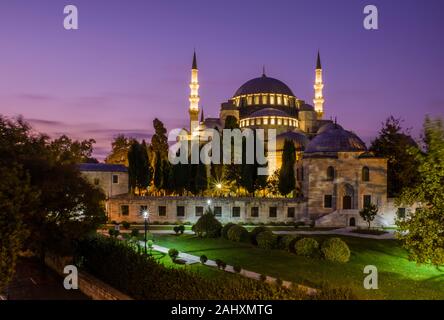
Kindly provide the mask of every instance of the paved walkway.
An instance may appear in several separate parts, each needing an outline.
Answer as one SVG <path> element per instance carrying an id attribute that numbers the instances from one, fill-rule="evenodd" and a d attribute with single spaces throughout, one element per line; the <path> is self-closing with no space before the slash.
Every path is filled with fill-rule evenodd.
<path id="1" fill-rule="evenodd" d="M 178 258 L 184 260 L 187 264 L 191 264 L 200 263 L 200 257 L 183 252 L 179 252 Z M 252 271 L 242 269 L 239 274 L 245 277 L 250 278 L 256 280 L 260 280 L 260 274 Z M 298 285 L 298 288 L 307 292 L 307 294 L 312 295 L 316 293 L 316 289 L 301 285 Z M 163 253 L 168 254 L 169 248 L 164 247 L 156 245 L 153 245 L 153 250 Z M 210 267 L 214 267 L 217 268 L 217 263 L 213 260 L 209 260 L 204 264 Z M 232 273 L 236 273 L 232 265 L 227 265 L 224 271 Z M 266 275 L 266 282 L 271 283 L 275 283 L 276 280 L 277 279 Z M 283 281 L 283 286 L 288 288 L 293 284 L 289 281 Z M 145 242 L 140 241 L 140 245 L 143 247 Z"/>
<path id="2" fill-rule="evenodd" d="M 273 233 L 278 234 L 296 234 L 305 235 L 303 234 L 310 235 L 339 235 L 356 237 L 361 238 L 375 239 L 384 240 L 391 239 L 395 239 L 395 235 L 393 230 L 386 230 L 388 232 L 380 235 L 364 234 L 352 232 L 352 230 L 347 228 L 340 228 L 342 229 L 337 229 L 325 231 L 273 231 Z"/>

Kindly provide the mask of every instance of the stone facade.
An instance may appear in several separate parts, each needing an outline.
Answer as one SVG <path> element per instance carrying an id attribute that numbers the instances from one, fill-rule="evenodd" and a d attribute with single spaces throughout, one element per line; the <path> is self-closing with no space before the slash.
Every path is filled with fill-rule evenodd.
<path id="1" fill-rule="evenodd" d="M 210 206 L 218 219 L 223 223 L 230 222 L 260 223 L 308 221 L 306 202 L 290 199 L 256 198 L 233 198 L 181 197 L 149 197 L 127 196 L 117 196 L 108 200 L 108 214 L 111 221 L 122 222 L 120 221 L 139 222 L 143 222 L 143 211 L 148 210 L 150 219 L 150 223 L 155 222 L 189 222 L 194 223 L 205 210 Z M 210 205 L 207 201 L 211 201 Z"/>
<path id="2" fill-rule="evenodd" d="M 94 164 L 80 164 L 80 170 L 83 177 L 93 185 L 99 188 L 103 191 L 107 198 L 123 194 L 127 194 L 129 190 L 129 185 L 127 168 L 122 165 Z"/>

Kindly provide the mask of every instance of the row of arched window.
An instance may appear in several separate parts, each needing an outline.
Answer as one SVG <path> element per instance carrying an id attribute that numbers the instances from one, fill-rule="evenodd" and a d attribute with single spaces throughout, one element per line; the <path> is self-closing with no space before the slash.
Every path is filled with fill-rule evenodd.
<path id="1" fill-rule="evenodd" d="M 370 171 L 368 167 L 366 166 L 364 166 L 361 171 L 361 180 L 365 182 L 371 181 L 370 180 Z M 330 166 L 327 168 L 326 175 L 328 181 L 333 181 L 335 178 L 336 174 L 335 170 L 333 166 Z"/>
<path id="2" fill-rule="evenodd" d="M 239 107 L 241 106 L 256 105 L 268 105 L 266 104 L 275 105 L 283 105 L 293 107 L 297 107 L 297 101 L 295 97 L 286 95 L 278 94 L 250 94 L 252 95 L 238 96 L 234 98 L 234 104 Z"/>

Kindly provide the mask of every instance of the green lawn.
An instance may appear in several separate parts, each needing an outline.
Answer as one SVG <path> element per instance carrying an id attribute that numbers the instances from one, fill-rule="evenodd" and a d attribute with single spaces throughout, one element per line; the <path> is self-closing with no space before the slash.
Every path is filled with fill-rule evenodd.
<path id="1" fill-rule="evenodd" d="M 154 234 L 156 244 L 199 256 L 204 254 L 210 259 L 222 259 L 228 264 L 237 264 L 246 269 L 302 284 L 318 287 L 325 281 L 331 286 L 351 288 L 359 298 L 366 299 L 444 299 L 444 270 L 440 271 L 431 266 L 417 266 L 414 262 L 408 261 L 406 253 L 395 240 L 376 240 L 351 237 L 341 237 L 349 244 L 353 256 L 348 264 L 339 264 L 328 262 L 323 260 L 300 257 L 282 250 L 263 250 L 248 244 L 241 244 L 222 239 L 200 239 L 192 235 L 180 235 L 182 236 Z M 364 275 L 363 270 L 366 265 L 374 265 L 378 268 L 379 280 L 379 290 L 367 290 L 363 288 Z M 204 270 L 212 268 L 199 265 L 185 266 L 206 276 L 221 276 L 221 272 L 216 270 Z M 168 257 L 163 257 L 162 262 L 173 266 Z M 319 241 L 326 236 L 316 236 Z"/>

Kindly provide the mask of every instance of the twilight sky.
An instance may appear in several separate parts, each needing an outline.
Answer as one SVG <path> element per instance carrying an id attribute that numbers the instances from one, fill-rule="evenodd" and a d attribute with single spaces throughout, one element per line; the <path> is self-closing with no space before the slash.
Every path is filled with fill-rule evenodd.
<path id="1" fill-rule="evenodd" d="M 369 1 L 351 0 L 276 0 L 272 1 L 250 0 L 180 0 L 176 1 L 126 0 L 1 0 L 0 7 L 0 113 L 7 116 L 23 115 L 38 130 L 54 136 L 66 133 L 75 138 L 93 138 L 97 140 L 95 155 L 102 159 L 109 150 L 112 138 L 118 133 L 149 139 L 152 131 L 152 121 L 156 116 L 170 128 L 188 126 L 188 86 L 193 49 L 197 50 L 201 101 L 206 116 L 218 116 L 220 104 L 232 96 L 238 87 L 251 78 L 260 76 L 263 64 L 268 75 L 284 81 L 298 97 L 312 103 L 316 52 L 320 48 L 324 74 L 325 118 L 335 117 L 347 129 L 356 131 L 367 143 L 375 136 L 383 120 L 392 114 L 405 120 L 404 125 L 417 137 L 426 114 L 444 117 L 444 40 L 444 1 L 374 0 Z M 379 31 L 368 31 L 363 28 L 363 7 L 372 3 L 379 8 Z M 66 31 L 63 27 L 63 6 L 75 4 L 79 10 L 79 31 Z"/>

